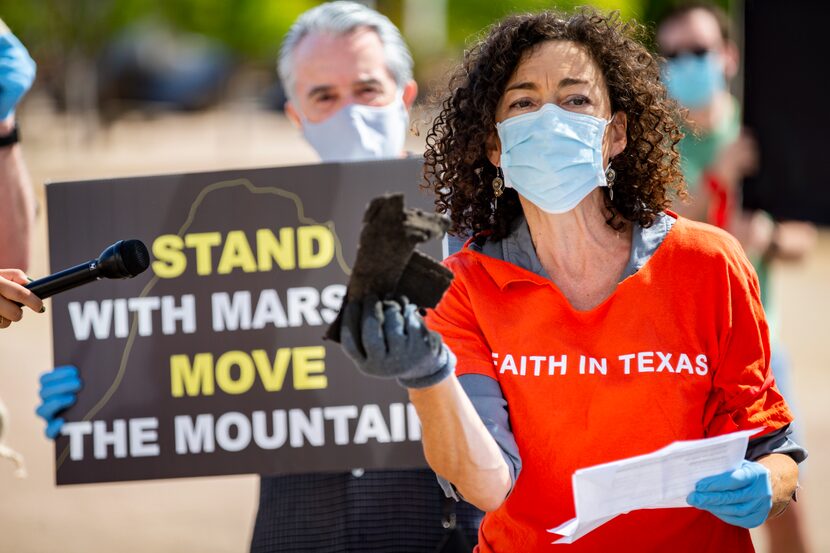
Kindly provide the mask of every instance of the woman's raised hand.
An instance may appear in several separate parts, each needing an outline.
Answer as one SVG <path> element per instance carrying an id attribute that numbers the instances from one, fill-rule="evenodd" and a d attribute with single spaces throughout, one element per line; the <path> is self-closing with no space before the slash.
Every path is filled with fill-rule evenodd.
<path id="1" fill-rule="evenodd" d="M 381 300 L 375 296 L 370 296 L 361 301 L 353 301 L 346 304 L 340 342 L 345 352 L 355 363 L 360 371 L 369 376 L 385 378 L 396 378 L 401 385 L 408 388 L 424 388 L 438 383 L 454 371 L 455 357 L 443 342 L 439 334 L 428 329 L 416 305 L 410 303 L 406 297 L 395 300 Z"/>

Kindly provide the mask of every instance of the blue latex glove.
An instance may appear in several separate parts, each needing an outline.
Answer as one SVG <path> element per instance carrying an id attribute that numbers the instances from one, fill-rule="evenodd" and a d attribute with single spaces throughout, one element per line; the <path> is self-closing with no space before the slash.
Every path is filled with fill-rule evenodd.
<path id="1" fill-rule="evenodd" d="M 15 107 L 31 86 L 35 78 L 36 66 L 23 44 L 10 32 L 0 34 L 0 120 L 4 120 L 14 112 Z"/>
<path id="2" fill-rule="evenodd" d="M 47 424 L 45 433 L 48 438 L 54 439 L 59 435 L 61 428 L 65 422 L 63 418 L 57 418 L 57 415 L 75 403 L 77 399 L 77 392 L 82 388 L 82 382 L 77 368 L 70 365 L 57 367 L 52 371 L 41 375 L 39 395 L 42 401 L 36 412 Z"/>
<path id="3" fill-rule="evenodd" d="M 762 524 L 766 519 L 772 507 L 772 488 L 769 470 L 759 463 L 744 460 L 739 468 L 731 472 L 702 479 L 698 482 L 694 491 L 687 498 L 688 505 L 708 511 L 729 524 L 746 528 L 753 528 Z"/>
<path id="4" fill-rule="evenodd" d="M 341 344 L 345 352 L 355 363 L 360 371 L 369 376 L 387 378 L 396 378 L 402 386 L 410 388 L 422 388 L 436 384 L 453 372 L 456 358 L 444 344 L 439 334 L 428 329 L 416 306 L 403 297 L 400 301 L 390 300 L 382 301 L 371 295 L 362 302 L 353 301 L 346 305 L 341 332 Z M 354 337 L 360 331 L 360 344 Z"/>

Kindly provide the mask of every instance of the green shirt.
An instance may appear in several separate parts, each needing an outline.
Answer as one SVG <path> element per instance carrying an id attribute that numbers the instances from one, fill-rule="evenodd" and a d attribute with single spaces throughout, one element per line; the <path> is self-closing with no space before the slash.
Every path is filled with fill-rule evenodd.
<path id="1" fill-rule="evenodd" d="M 741 128 L 741 113 L 737 100 L 733 98 L 732 117 L 723 120 L 713 129 L 704 134 L 696 135 L 690 130 L 686 129 L 686 135 L 677 146 L 681 156 L 681 167 L 689 190 L 693 195 L 699 191 L 701 178 L 704 171 L 713 164 L 721 150 L 738 138 Z"/>
<path id="2" fill-rule="evenodd" d="M 737 139 L 741 130 L 741 111 L 737 99 L 732 98 L 733 107 L 731 117 L 724 119 L 712 130 L 704 134 L 696 135 L 686 128 L 686 135 L 677 146 L 681 156 L 681 168 L 690 193 L 694 195 L 699 194 L 702 176 L 705 170 L 713 164 L 722 150 Z M 771 339 L 775 338 L 774 331 L 777 319 L 770 291 L 770 273 L 768 264 L 761 259 L 751 259 L 759 279 L 762 302 L 765 308 L 770 329 Z"/>

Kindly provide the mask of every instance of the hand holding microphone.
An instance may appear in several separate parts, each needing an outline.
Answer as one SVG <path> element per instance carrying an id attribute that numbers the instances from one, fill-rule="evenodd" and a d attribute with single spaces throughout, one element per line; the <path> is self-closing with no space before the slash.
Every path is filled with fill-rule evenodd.
<path id="1" fill-rule="evenodd" d="M 26 288 L 40 298 L 44 299 L 87 283 L 104 278 L 113 279 L 133 278 L 148 268 L 150 261 L 149 253 L 145 245 L 140 240 L 120 240 L 103 251 L 97 258 L 34 281 L 27 284 Z"/>
<path id="2" fill-rule="evenodd" d="M 30 281 L 23 272 L 16 269 L 0 270 L 0 328 L 6 328 L 13 322 L 19 321 L 22 316 L 21 307 L 25 305 L 38 312 L 43 312 L 44 308 L 41 300 L 84 284 L 104 278 L 113 279 L 132 278 L 143 272 L 149 267 L 150 257 L 146 246 L 139 240 L 120 240 L 103 251 L 97 258 L 34 281 Z"/>
<path id="3" fill-rule="evenodd" d="M 26 306 L 36 312 L 41 312 L 45 310 L 42 300 L 24 286 L 30 282 L 24 272 L 18 269 L 0 269 L 0 330 L 9 327 L 12 322 L 20 321 L 23 315 L 21 306 Z"/>

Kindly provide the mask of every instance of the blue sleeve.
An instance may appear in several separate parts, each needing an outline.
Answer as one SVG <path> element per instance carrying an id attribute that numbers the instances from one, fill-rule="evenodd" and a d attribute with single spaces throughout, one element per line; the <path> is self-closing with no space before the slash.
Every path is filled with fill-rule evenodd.
<path id="1" fill-rule="evenodd" d="M 469 237 L 463 236 L 457 236 L 445 234 L 442 242 L 443 258 L 445 258 L 462 250 L 464 245 Z"/>
<path id="2" fill-rule="evenodd" d="M 792 430 L 790 423 L 782 428 L 763 436 L 749 441 L 745 458 L 751 461 L 755 461 L 762 457 L 774 453 L 784 454 L 789 456 L 797 463 L 803 462 L 807 457 L 807 451 L 791 439 Z"/>
<path id="3" fill-rule="evenodd" d="M 486 376 L 473 374 L 459 376 L 459 382 L 471 401 L 476 411 L 487 429 L 498 445 L 510 472 L 512 487 L 519 475 L 521 468 L 521 460 L 517 444 L 510 427 L 508 407 L 498 382 L 494 379 Z M 457 500 L 462 499 L 452 484 L 439 476 L 438 480 L 447 497 L 451 497 Z"/>

